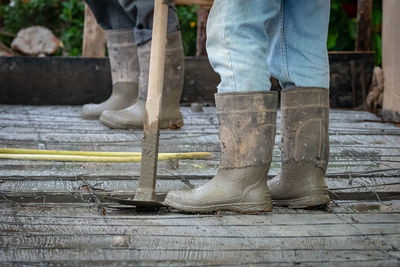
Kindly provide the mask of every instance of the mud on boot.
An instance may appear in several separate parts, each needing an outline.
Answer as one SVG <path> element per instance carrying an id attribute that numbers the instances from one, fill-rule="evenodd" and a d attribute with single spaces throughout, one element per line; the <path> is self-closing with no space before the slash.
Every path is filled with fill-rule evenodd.
<path id="1" fill-rule="evenodd" d="M 87 104 L 82 107 L 81 117 L 85 119 L 98 119 L 103 111 L 108 110 L 116 110 L 125 108 L 135 103 L 138 96 L 139 65 L 136 45 L 133 38 L 133 34 L 132 30 L 105 30 L 110 65 L 113 86 L 111 96 L 104 102 L 97 104 Z"/>
<path id="2" fill-rule="evenodd" d="M 161 129 L 169 128 L 174 129 L 182 127 L 183 123 L 183 118 L 180 109 L 180 100 L 183 88 L 184 70 L 184 55 L 180 31 L 172 33 L 168 33 L 167 37 L 166 54 L 164 74 L 164 81 L 162 105 L 159 125 Z M 103 124 L 111 128 L 125 128 L 142 129 L 144 124 L 144 117 L 148 86 L 150 59 L 151 40 L 145 44 L 138 46 L 138 53 L 140 69 L 139 84 L 139 97 L 135 104 L 120 110 L 109 110 L 102 113 L 100 119 Z"/>
<path id="3" fill-rule="evenodd" d="M 294 208 L 306 208 L 323 206 L 329 204 L 329 200 L 328 188 L 325 181 L 325 173 L 327 168 L 329 155 L 329 90 L 324 88 L 318 88 L 298 87 L 298 88 L 282 90 L 281 95 L 282 135 L 281 143 L 282 157 L 281 173 L 268 182 L 271 195 L 274 204 Z"/>
<path id="4" fill-rule="evenodd" d="M 220 210 L 224 210 L 245 213 L 251 213 L 271 211 L 272 207 L 270 195 L 267 185 L 266 178 L 272 158 L 272 152 L 275 136 L 277 96 L 275 92 L 249 92 L 247 93 L 224 93 L 215 95 L 217 114 L 219 119 L 221 150 L 221 164 L 215 177 L 205 184 L 195 189 L 187 191 L 171 191 L 166 195 L 165 204 L 176 209 L 187 212 L 206 213 Z"/>

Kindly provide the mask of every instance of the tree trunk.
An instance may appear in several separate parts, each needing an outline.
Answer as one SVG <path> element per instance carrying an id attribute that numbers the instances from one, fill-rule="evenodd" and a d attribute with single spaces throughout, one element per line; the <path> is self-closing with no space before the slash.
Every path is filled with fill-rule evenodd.
<path id="1" fill-rule="evenodd" d="M 206 7 L 200 6 L 197 13 L 198 17 L 197 27 L 197 31 L 196 52 L 196 56 L 207 56 L 206 47 L 206 38 L 207 40 L 206 33 L 206 28 L 208 16 L 210 11 L 210 7 Z"/>
<path id="2" fill-rule="evenodd" d="M 356 51 L 372 51 L 371 30 L 372 5 L 373 1 L 371 0 L 358 0 L 357 13 L 357 36 L 355 48 Z"/>

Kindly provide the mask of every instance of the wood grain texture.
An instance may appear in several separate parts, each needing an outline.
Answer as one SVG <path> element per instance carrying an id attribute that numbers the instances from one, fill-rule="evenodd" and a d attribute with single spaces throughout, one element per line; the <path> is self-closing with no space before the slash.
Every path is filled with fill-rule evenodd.
<path id="1" fill-rule="evenodd" d="M 330 118 L 331 152 L 327 180 L 334 201 L 325 210 L 293 210 L 276 206 L 271 213 L 248 215 L 225 212 L 205 215 L 185 214 L 164 209 L 156 213 L 139 211 L 111 203 L 103 197 L 109 194 L 124 197 L 131 196 L 137 188 L 140 174 L 140 163 L 89 163 L 0 160 L 0 265 L 72 265 L 79 266 L 164 265 L 277 266 L 291 266 L 295 264 L 306 266 L 395 266 L 399 265 L 400 230 L 400 128 L 393 124 L 382 124 L 374 114 L 354 111 L 332 110 Z M 96 121 L 85 121 L 80 118 L 80 106 L 24 106 L 0 105 L 0 147 L 108 151 L 141 151 L 143 130 L 110 130 Z M 182 107 L 185 124 L 180 130 L 162 130 L 160 137 L 160 152 L 197 151 L 212 151 L 212 157 L 208 159 L 184 160 L 158 163 L 158 178 L 155 191 L 164 194 L 172 189 L 189 189 L 205 183 L 216 173 L 219 162 L 218 124 L 214 107 L 204 107 L 204 112 L 193 112 L 189 107 Z M 278 127 L 269 179 L 280 172 L 280 114 L 278 113 Z M 94 194 L 103 206 L 105 216 L 99 214 L 97 202 L 93 200 Z M 127 240 L 121 245 L 116 245 L 119 239 Z"/>
<path id="2" fill-rule="evenodd" d="M 196 56 L 207 56 L 206 45 L 207 36 L 206 35 L 206 28 L 208 16 L 209 16 L 210 8 L 209 8 L 201 6 L 198 8 L 197 15 L 197 27 L 196 48 Z"/>
<path id="3" fill-rule="evenodd" d="M 372 8 L 373 0 L 357 0 L 357 34 L 355 48 L 356 51 L 372 51 L 372 40 L 371 36 L 372 34 L 371 30 L 372 24 L 371 17 L 372 19 Z"/>
<path id="4" fill-rule="evenodd" d="M 85 8 L 84 29 L 83 35 L 82 56 L 85 57 L 105 57 L 106 38 L 103 29 L 98 25 L 96 20 L 92 12 L 87 4 L 85 4 Z"/>
<path id="5" fill-rule="evenodd" d="M 157 158 L 159 147 L 159 137 L 160 133 L 159 126 L 159 120 L 161 112 L 164 78 L 164 70 L 167 26 L 168 10 L 168 3 L 160 0 L 155 0 L 152 38 L 150 60 L 148 88 L 148 92 L 145 109 L 144 135 L 142 147 L 142 155 L 139 185 L 135 196 L 135 200 L 152 201 L 156 201 L 155 192 L 157 169 Z"/>

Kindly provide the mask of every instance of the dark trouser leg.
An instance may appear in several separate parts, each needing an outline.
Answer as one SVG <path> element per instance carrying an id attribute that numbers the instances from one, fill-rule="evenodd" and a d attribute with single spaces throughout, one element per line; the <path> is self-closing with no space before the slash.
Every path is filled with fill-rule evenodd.
<path id="1" fill-rule="evenodd" d="M 105 30 L 118 29 L 125 29 L 132 28 L 136 44 L 140 45 L 145 43 L 151 39 L 154 7 L 154 1 L 146 0 L 98 0 L 86 0 L 100 26 Z M 168 22 L 167 29 L 168 33 L 179 31 L 179 23 L 174 4 L 172 2 L 169 6 L 168 17 Z"/>

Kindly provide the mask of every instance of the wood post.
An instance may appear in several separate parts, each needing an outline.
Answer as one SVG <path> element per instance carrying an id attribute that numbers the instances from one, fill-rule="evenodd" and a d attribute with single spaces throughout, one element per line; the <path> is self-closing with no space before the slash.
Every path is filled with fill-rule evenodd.
<path id="1" fill-rule="evenodd" d="M 105 52 L 106 38 L 104 32 L 100 26 L 98 25 L 94 16 L 87 4 L 86 4 L 85 8 L 84 31 L 83 38 L 82 57 L 105 57 Z"/>
<path id="2" fill-rule="evenodd" d="M 198 16 L 197 21 L 197 30 L 196 51 L 196 56 L 207 56 L 206 47 L 206 38 L 207 40 L 206 32 L 206 28 L 208 16 L 210 11 L 210 7 L 206 7 L 200 6 L 197 13 Z"/>
<path id="3" fill-rule="evenodd" d="M 144 137 L 142 149 L 141 171 L 140 173 L 139 186 L 135 195 L 135 200 L 156 201 L 155 191 L 157 168 L 157 160 L 159 140 L 159 120 L 161 111 L 163 87 L 166 42 L 168 7 L 168 3 L 161 0 L 155 0 L 152 37 L 149 74 L 148 93 L 145 110 Z"/>
<path id="4" fill-rule="evenodd" d="M 357 7 L 357 35 L 355 47 L 355 51 L 372 51 L 371 28 L 372 6 L 373 0 L 358 0 Z"/>
<path id="5" fill-rule="evenodd" d="M 384 120 L 400 122 L 400 47 L 400 4 L 400 0 L 383 0 L 383 13 L 382 36 L 382 56 L 384 76 L 384 87 L 383 106 L 382 115 Z"/>

